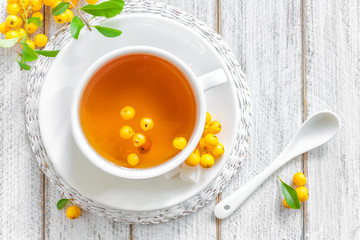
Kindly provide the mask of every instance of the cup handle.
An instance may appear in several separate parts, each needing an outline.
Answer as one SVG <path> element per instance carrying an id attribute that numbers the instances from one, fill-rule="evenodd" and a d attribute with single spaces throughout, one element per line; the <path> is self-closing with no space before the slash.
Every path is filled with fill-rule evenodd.
<path id="1" fill-rule="evenodd" d="M 221 68 L 219 68 L 215 70 L 198 77 L 199 83 L 201 87 L 201 88 L 204 92 L 217 86 L 227 82 L 227 77 L 225 71 Z"/>

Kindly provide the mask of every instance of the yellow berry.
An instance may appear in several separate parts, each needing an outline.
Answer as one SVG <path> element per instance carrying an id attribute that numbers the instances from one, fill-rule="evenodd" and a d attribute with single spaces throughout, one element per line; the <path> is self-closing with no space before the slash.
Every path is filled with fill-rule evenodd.
<path id="1" fill-rule="evenodd" d="M 24 30 L 25 28 L 25 30 L 28 29 L 28 33 L 31 34 L 37 31 L 38 27 L 37 25 L 33 23 L 28 23 L 30 24 L 25 24 Z"/>
<path id="2" fill-rule="evenodd" d="M 210 113 L 207 112 L 206 115 L 206 120 L 205 125 L 208 125 L 211 121 L 211 117 Z"/>
<path id="3" fill-rule="evenodd" d="M 32 15 L 32 17 L 36 17 L 40 18 L 40 19 L 42 22 L 44 17 L 42 13 L 38 12 L 34 12 Z"/>
<path id="4" fill-rule="evenodd" d="M 148 131 L 152 129 L 154 125 L 153 120 L 150 118 L 142 118 L 140 121 L 140 126 L 144 131 Z"/>
<path id="5" fill-rule="evenodd" d="M 25 10 L 21 8 L 20 7 L 19 14 L 21 17 L 26 19 L 27 17 L 28 19 L 31 13 L 31 11 L 29 10 Z"/>
<path id="6" fill-rule="evenodd" d="M 129 154 L 127 157 L 127 161 L 130 165 L 134 166 L 138 164 L 139 162 L 139 158 L 137 154 L 133 153 Z"/>
<path id="7" fill-rule="evenodd" d="M 136 133 L 133 137 L 132 140 L 134 144 L 135 147 L 140 147 L 146 143 L 146 137 L 144 135 L 140 133 Z"/>
<path id="8" fill-rule="evenodd" d="M 50 6 L 54 5 L 55 1 L 56 0 L 43 0 L 43 2 L 46 6 Z"/>
<path id="9" fill-rule="evenodd" d="M 37 34 L 34 39 L 36 46 L 40 47 L 44 47 L 47 43 L 48 39 L 47 39 L 46 35 L 42 34 Z"/>
<path id="10" fill-rule="evenodd" d="M 206 138 L 202 137 L 199 142 L 199 146 L 201 150 L 205 151 L 209 151 L 212 149 L 210 147 L 205 144 L 205 139 Z"/>
<path id="11" fill-rule="evenodd" d="M 123 109 L 121 109 L 120 113 L 121 117 L 125 120 L 130 120 L 134 118 L 135 116 L 135 111 L 133 107 L 129 106 L 125 106 Z"/>
<path id="12" fill-rule="evenodd" d="M 68 16 L 65 12 L 57 16 L 54 16 L 55 21 L 60 24 L 62 24 L 66 22 L 67 22 Z"/>
<path id="13" fill-rule="evenodd" d="M 208 134 L 204 137 L 205 141 L 205 145 L 210 147 L 214 147 L 218 145 L 219 141 L 217 137 L 213 134 Z"/>
<path id="14" fill-rule="evenodd" d="M 198 149 L 195 149 L 186 160 L 185 163 L 189 166 L 193 166 L 191 167 L 198 165 L 200 162 L 200 153 Z"/>
<path id="15" fill-rule="evenodd" d="M 16 3 L 9 3 L 7 6 L 7 11 L 10 15 L 14 15 L 18 13 L 20 9 L 19 5 Z"/>
<path id="16" fill-rule="evenodd" d="M 8 31 L 5 35 L 5 39 L 11 39 L 19 37 L 18 31 L 17 33 L 15 30 L 12 30 Z"/>
<path id="17" fill-rule="evenodd" d="M 176 149 L 181 150 L 185 148 L 187 144 L 187 140 L 183 137 L 178 137 L 173 140 L 173 145 Z"/>
<path id="18" fill-rule="evenodd" d="M 151 140 L 147 138 L 145 144 L 143 145 L 138 148 L 140 153 L 142 153 L 143 154 L 148 152 L 149 151 L 150 151 L 152 144 Z"/>
<path id="19" fill-rule="evenodd" d="M 283 199 L 283 205 L 288 208 L 291 208 L 287 203 L 285 199 Z"/>
<path id="20" fill-rule="evenodd" d="M 50 8 L 54 8 L 63 1 L 59 0 L 53 0 L 51 5 L 48 5 L 52 7 Z"/>
<path id="21" fill-rule="evenodd" d="M 303 187 L 299 187 L 295 189 L 296 191 L 300 202 L 303 202 L 307 200 L 308 198 L 308 190 L 307 188 L 302 186 Z"/>
<path id="22" fill-rule="evenodd" d="M 28 9 L 29 5 L 29 0 L 18 0 L 18 3 L 20 7 L 20 9 Z"/>
<path id="23" fill-rule="evenodd" d="M 19 37 L 25 37 L 26 33 L 26 32 L 23 28 L 19 28 L 17 29 L 16 30 L 17 34 L 18 32 Z"/>
<path id="24" fill-rule="evenodd" d="M 66 214 L 66 216 L 70 219 L 76 219 L 80 216 L 81 212 L 80 208 L 77 206 L 71 206 L 67 209 Z"/>
<path id="25" fill-rule="evenodd" d="M 99 1 L 97 0 L 87 0 L 85 1 L 89 4 L 95 4 Z"/>
<path id="26" fill-rule="evenodd" d="M 221 157 L 224 153 L 224 147 L 222 143 L 218 143 L 218 145 L 217 145 L 214 147 L 213 147 L 211 151 L 214 157 Z"/>
<path id="27" fill-rule="evenodd" d="M 129 126 L 123 126 L 122 128 L 121 126 L 120 133 L 121 138 L 125 139 L 129 139 L 133 137 L 134 133 L 133 129 Z"/>
<path id="28" fill-rule="evenodd" d="M 5 24 L 6 22 L 6 25 L 10 28 L 17 28 L 19 24 L 20 23 L 22 22 L 20 18 L 18 16 L 14 15 L 9 15 L 6 19 Z"/>
<path id="29" fill-rule="evenodd" d="M 38 11 L 42 8 L 43 4 L 42 0 L 30 0 L 30 6 L 32 11 Z"/>
<path id="30" fill-rule="evenodd" d="M 7 0 L 7 3 L 17 3 L 19 1 L 15 0 Z"/>
<path id="31" fill-rule="evenodd" d="M 300 187 L 306 184 L 307 180 L 304 174 L 300 172 L 299 172 L 295 174 L 294 173 L 293 180 L 294 184 L 295 184 Z"/>
<path id="32" fill-rule="evenodd" d="M 210 122 L 207 128 L 208 132 L 214 134 L 216 134 L 220 132 L 221 130 L 221 124 L 217 121 L 214 121 Z"/>
<path id="33" fill-rule="evenodd" d="M 25 41 L 32 49 L 35 49 L 35 44 L 32 40 L 28 39 Z"/>
<path id="34" fill-rule="evenodd" d="M 71 3 L 69 2 L 73 3 L 69 5 L 70 10 L 72 7 L 73 9 L 73 5 L 76 6 L 78 1 L 76 0 L 65 0 L 65 2 L 67 2 Z"/>
<path id="35" fill-rule="evenodd" d="M 0 26 L 0 31 L 2 34 L 6 34 L 9 30 L 10 32 L 10 28 L 6 25 L 5 21 L 4 23 L 1 23 Z"/>
<path id="36" fill-rule="evenodd" d="M 214 158 L 211 154 L 207 153 L 205 154 L 203 154 L 200 159 L 200 163 L 201 167 L 205 168 L 209 168 L 213 166 L 214 164 Z"/>
<path id="37" fill-rule="evenodd" d="M 72 21 L 74 14 L 73 16 L 73 12 L 69 9 L 68 8 L 65 12 L 65 13 L 67 16 L 67 22 L 71 22 L 71 19 Z"/>

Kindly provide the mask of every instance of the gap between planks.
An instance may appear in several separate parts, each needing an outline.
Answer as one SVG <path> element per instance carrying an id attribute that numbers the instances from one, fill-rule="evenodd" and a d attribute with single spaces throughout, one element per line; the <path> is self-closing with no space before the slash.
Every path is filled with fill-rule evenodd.
<path id="1" fill-rule="evenodd" d="M 302 106 L 303 110 L 302 115 L 302 122 L 304 122 L 307 118 L 307 114 L 306 81 L 306 21 L 305 8 L 306 0 L 301 0 L 301 31 L 302 53 L 302 74 L 301 79 L 302 77 Z M 307 208 L 306 202 L 303 203 L 302 214 L 302 239 L 305 239 L 306 224 L 307 214 Z M 303 153 L 305 154 L 302 154 L 302 169 L 305 176 L 307 176 L 307 163 L 308 157 L 307 153 Z"/>

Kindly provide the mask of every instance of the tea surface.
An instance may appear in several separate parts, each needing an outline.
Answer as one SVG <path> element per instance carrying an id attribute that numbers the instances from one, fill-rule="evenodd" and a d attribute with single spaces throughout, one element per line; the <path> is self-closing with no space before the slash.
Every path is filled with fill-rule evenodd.
<path id="1" fill-rule="evenodd" d="M 132 153 L 139 154 L 140 162 L 134 168 L 147 168 L 156 166 L 163 163 L 180 152 L 172 146 L 172 142 L 175 137 L 184 137 L 189 140 L 193 132 L 196 121 L 196 103 L 193 91 L 185 76 L 176 66 L 164 59 L 148 54 L 129 54 L 112 60 L 103 66 L 92 76 L 84 90 L 80 103 L 80 123 L 85 136 L 89 143 L 98 154 L 115 164 L 126 167 L 133 167 L 127 163 L 127 154 Z M 131 140 L 123 140 L 119 134 L 120 128 L 125 125 L 131 126 L 136 133 L 142 133 L 153 143 L 150 151 L 146 153 L 140 153 Z M 135 117 L 128 121 L 121 119 L 120 110 L 126 106 L 132 106 L 136 112 Z M 140 127 L 140 120 L 144 117 L 150 117 L 154 122 L 153 129 L 145 132 Z"/>

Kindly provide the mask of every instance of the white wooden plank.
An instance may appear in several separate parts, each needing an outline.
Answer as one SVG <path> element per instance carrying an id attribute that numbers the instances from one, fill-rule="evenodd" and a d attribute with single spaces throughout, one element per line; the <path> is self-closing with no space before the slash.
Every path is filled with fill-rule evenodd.
<path id="1" fill-rule="evenodd" d="M 253 109 L 253 130 L 251 138 L 250 154 L 244 162 L 238 175 L 224 191 L 222 198 L 226 197 L 248 181 L 270 164 L 283 149 L 297 129 L 301 125 L 302 117 L 302 104 L 301 95 L 302 91 L 301 66 L 301 28 L 300 1 L 279 1 L 275 0 L 267 1 L 251 1 L 241 0 L 235 1 L 221 0 L 222 35 L 235 53 L 242 66 L 248 81 L 252 97 Z M 301 211 L 287 209 L 282 206 L 283 199 L 277 174 L 286 182 L 291 183 L 293 174 L 301 170 L 301 161 L 298 157 L 276 173 L 247 200 L 234 215 L 222 221 L 221 231 L 223 239 L 299 239 L 302 235 L 302 220 Z"/>
<path id="2" fill-rule="evenodd" d="M 214 215 L 212 214 L 212 210 L 215 204 L 215 201 L 212 202 L 196 213 L 164 224 L 148 226 L 143 226 L 135 225 L 133 229 L 133 239 L 145 240 L 146 239 L 155 239 L 159 240 L 164 239 L 204 239 L 216 239 L 216 223 Z M 215 28 L 215 1 L 199 0 L 193 1 L 181 0 L 162 0 L 162 2 L 175 6 L 183 10 L 188 12 L 197 18 L 209 25 L 210 27 Z"/>
<path id="3" fill-rule="evenodd" d="M 360 154 L 360 138 L 359 134 L 360 126 L 360 87 L 359 83 L 360 71 L 360 4 L 358 0 L 340 1 L 314 1 L 308 0 L 306 4 L 306 81 L 308 116 L 323 109 L 328 109 L 338 113 L 342 121 L 341 130 L 337 137 L 326 145 L 309 153 L 308 158 L 308 175 L 309 197 L 307 208 L 306 239 L 360 239 L 360 164 L 359 160 Z"/>
<path id="4" fill-rule="evenodd" d="M 28 140 L 25 125 L 25 117 L 26 81 L 28 72 L 24 71 L 20 71 L 19 65 L 15 62 L 16 54 L 15 50 L 20 51 L 19 47 L 8 49 L 0 48 L 0 151 L 0 239 L 40 239 L 42 226 L 41 217 L 42 213 L 41 198 L 41 173 L 33 156 Z M 6 9 L 6 1 L 0 1 L 0 17 L 2 23 L 7 16 Z"/>

